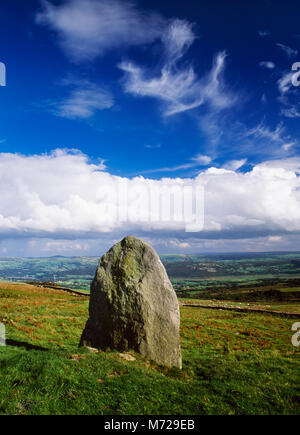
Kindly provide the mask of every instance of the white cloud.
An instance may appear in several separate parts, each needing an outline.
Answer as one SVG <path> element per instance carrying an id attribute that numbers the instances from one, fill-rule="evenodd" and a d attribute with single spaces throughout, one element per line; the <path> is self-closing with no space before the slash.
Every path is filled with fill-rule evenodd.
<path id="1" fill-rule="evenodd" d="M 270 61 L 262 61 L 258 63 L 260 64 L 259 65 L 268 69 L 274 69 L 275 67 L 275 66 L 274 62 Z"/>
<path id="2" fill-rule="evenodd" d="M 285 53 L 289 58 L 294 57 L 298 54 L 298 51 L 286 45 L 279 43 L 275 44 L 283 51 L 285 52 Z"/>
<path id="3" fill-rule="evenodd" d="M 259 36 L 264 37 L 268 36 L 270 35 L 270 31 L 268 30 L 260 30 L 262 31 L 258 31 Z"/>
<path id="4" fill-rule="evenodd" d="M 289 142 L 282 145 L 282 149 L 285 151 L 288 151 L 298 143 L 295 141 L 292 142 Z"/>
<path id="5" fill-rule="evenodd" d="M 204 78 L 204 86 L 200 88 L 200 92 L 203 92 L 205 99 L 208 103 L 215 110 L 221 110 L 230 107 L 236 103 L 237 96 L 228 90 L 225 85 L 223 79 L 223 75 L 225 67 L 225 62 L 227 55 L 225 51 L 220 52 L 214 57 L 213 66 L 210 72 L 206 78 Z"/>
<path id="6" fill-rule="evenodd" d="M 282 241 L 282 237 L 280 236 L 269 236 L 268 241 L 271 242 L 275 242 L 277 243 Z"/>
<path id="7" fill-rule="evenodd" d="M 151 169 L 145 170 L 141 172 L 142 175 L 146 174 L 150 174 L 162 172 L 175 172 L 183 170 L 187 170 L 199 166 L 199 164 L 195 162 L 188 162 L 190 163 L 186 163 L 178 165 L 168 167 L 164 167 Z"/>
<path id="8" fill-rule="evenodd" d="M 47 241 L 41 246 L 41 251 L 48 251 L 52 252 L 54 251 L 62 253 L 73 251 L 79 251 L 81 252 L 88 251 L 89 247 L 89 244 L 85 243 L 78 243 L 77 241 L 61 240 L 49 240 L 51 241 Z M 31 244 L 32 246 L 32 241 Z"/>
<path id="9" fill-rule="evenodd" d="M 288 118 L 300 118 L 300 107 L 298 95 L 296 91 L 297 88 L 293 86 L 292 80 L 295 73 L 291 71 L 288 72 L 285 72 L 282 76 L 278 81 L 278 89 L 280 95 L 278 99 L 282 106 L 280 112 L 282 115 Z"/>
<path id="10" fill-rule="evenodd" d="M 199 154 L 196 155 L 196 156 L 191 159 L 197 164 L 206 166 L 212 162 L 212 158 L 210 156 Z"/>
<path id="11" fill-rule="evenodd" d="M 55 5 L 46 0 L 42 0 L 43 10 L 38 13 L 36 19 L 38 23 L 46 26 L 58 33 L 61 46 L 69 57 L 76 61 L 81 61 L 92 60 L 110 50 L 120 47 L 134 46 L 151 42 L 160 37 L 164 25 L 164 21 L 158 14 L 150 13 L 145 13 L 138 11 L 134 4 L 128 1 L 114 0 L 67 0 L 60 4 Z"/>
<path id="12" fill-rule="evenodd" d="M 189 238 L 189 247 L 178 247 L 178 243 L 185 243 L 181 239 L 177 239 L 177 247 L 176 243 L 172 243 L 173 240 L 165 240 L 156 238 L 152 238 L 149 242 L 158 247 L 161 252 L 169 253 L 171 252 L 183 254 L 184 253 L 194 253 L 205 252 L 209 253 L 222 252 L 226 253 L 231 252 L 252 252 L 281 251 L 298 251 L 300 239 L 299 235 L 291 234 L 290 235 L 261 237 L 253 238 L 233 239 L 229 240 L 220 238 L 216 240 L 210 239 L 203 239 Z"/>
<path id="13" fill-rule="evenodd" d="M 126 92 L 131 93 L 136 96 L 156 98 L 163 103 L 163 115 L 169 116 L 196 108 L 204 104 L 208 105 L 214 110 L 221 110 L 231 106 L 235 103 L 235 98 L 225 87 L 222 77 L 225 65 L 226 53 L 222 52 L 218 53 L 214 59 L 211 71 L 200 79 L 195 72 L 193 66 L 181 67 L 179 62 L 196 38 L 193 33 L 191 24 L 183 20 L 176 19 L 172 21 L 163 36 L 162 41 L 164 48 L 164 52 L 163 65 L 157 75 L 145 68 L 140 67 L 130 62 L 122 62 L 119 66 L 125 73 L 125 78 L 124 87 Z"/>
<path id="14" fill-rule="evenodd" d="M 281 114 L 288 118 L 299 118 L 300 116 L 300 105 L 292 105 L 288 107 L 283 107 L 281 110 Z"/>
<path id="15" fill-rule="evenodd" d="M 278 88 L 280 93 L 283 94 L 287 93 L 291 88 L 292 86 L 292 80 L 294 73 L 295 72 L 287 72 L 289 73 L 285 73 L 278 81 Z"/>
<path id="16" fill-rule="evenodd" d="M 161 144 L 157 143 L 159 144 L 146 144 L 145 147 L 149 149 L 156 149 L 161 148 Z"/>
<path id="17" fill-rule="evenodd" d="M 83 119 L 90 118 L 98 110 L 102 110 L 110 108 L 114 105 L 114 101 L 112 95 L 107 91 L 88 81 L 84 80 L 70 81 L 68 80 L 62 83 L 65 85 L 71 86 L 72 88 L 68 96 L 60 102 L 52 104 L 50 105 L 53 107 L 52 111 L 55 115 L 71 119 Z"/>
<path id="18" fill-rule="evenodd" d="M 122 62 L 119 66 L 126 74 L 125 91 L 141 97 L 150 97 L 160 99 L 164 104 L 164 115 L 169 116 L 195 108 L 199 106 L 203 103 L 203 98 L 199 94 L 198 89 L 198 85 L 196 81 L 196 76 L 193 69 L 189 68 L 181 71 L 171 72 L 168 68 L 163 68 L 159 77 L 148 78 L 148 73 L 141 68 L 131 63 L 126 62 Z"/>
<path id="19" fill-rule="evenodd" d="M 285 141 L 284 133 L 285 129 L 283 123 L 281 122 L 278 124 L 274 130 L 270 129 L 263 121 L 261 123 L 252 129 L 250 129 L 247 133 L 248 136 L 252 136 L 256 138 L 260 138 L 270 140 L 274 142 L 281 143 Z"/>
<path id="20" fill-rule="evenodd" d="M 215 56 L 211 71 L 200 79 L 192 66 L 183 66 L 179 63 L 196 38 L 192 24 L 185 20 L 175 19 L 167 20 L 156 14 L 139 10 L 133 3 L 119 0 L 66 0 L 61 4 L 54 4 L 47 0 L 42 0 L 42 10 L 37 14 L 36 19 L 38 23 L 47 26 L 59 35 L 59 42 L 67 54 L 76 61 L 92 60 L 110 50 L 148 43 L 158 40 L 162 43 L 163 58 L 159 64 L 160 68 L 159 74 L 124 60 L 119 66 L 125 73 L 126 80 L 124 84 L 125 91 L 138 96 L 157 98 L 163 103 L 163 112 L 165 116 L 169 116 L 196 108 L 204 104 L 208 105 L 214 112 L 230 107 L 235 103 L 236 97 L 225 86 L 222 77 L 225 65 L 226 52 L 220 52 Z M 110 107 L 111 98 L 101 90 L 95 100 L 89 89 L 81 92 L 75 91 L 66 102 L 61 104 L 57 113 L 69 117 L 88 117 L 95 107 Z M 87 102 L 92 95 L 91 107 L 86 107 Z"/>
<path id="21" fill-rule="evenodd" d="M 264 119 L 263 119 L 260 124 L 250 129 L 244 131 L 242 138 L 250 138 L 248 149 L 248 153 L 254 148 L 256 155 L 260 153 L 263 159 L 274 159 L 288 157 L 294 149 L 298 142 L 289 134 L 283 121 L 280 122 L 273 128 L 267 125 Z"/>
<path id="22" fill-rule="evenodd" d="M 169 241 L 169 245 L 175 248 L 186 249 L 186 248 L 190 248 L 192 246 L 187 242 L 182 242 L 176 239 L 175 240 L 171 240 Z"/>
<path id="23" fill-rule="evenodd" d="M 236 160 L 232 160 L 227 162 L 224 166 L 225 169 L 227 169 L 231 170 L 236 171 L 242 167 L 243 166 L 244 166 L 247 161 L 247 160 L 245 157 L 244 159 Z"/>
<path id="24" fill-rule="evenodd" d="M 148 237 L 159 237 L 189 243 L 189 238 L 218 239 L 237 239 L 261 236 L 280 236 L 286 233 L 300 232 L 300 158 L 264 162 L 254 167 L 251 171 L 244 173 L 222 168 L 218 169 L 213 167 L 201 172 L 194 178 L 165 178 L 154 180 L 138 177 L 130 179 L 115 176 L 103 171 L 103 165 L 90 164 L 87 157 L 79 153 L 70 153 L 60 149 L 51 154 L 24 156 L 17 154 L 0 154 L 0 181 L 1 191 L 0 214 L 0 238 L 50 238 L 54 240 L 66 240 L 95 239 L 101 235 L 112 239 L 127 233 Z M 185 233 L 185 223 L 181 221 L 172 222 L 159 218 L 151 220 L 146 211 L 151 192 L 171 187 L 180 188 L 186 186 L 204 186 L 205 194 L 205 223 L 203 232 Z M 127 184 L 131 190 L 132 196 L 117 196 L 113 194 L 116 186 Z M 126 209 L 131 220 L 114 219 L 114 209 L 121 213 Z M 56 246 L 55 249 L 68 249 L 68 245 Z"/>
<path id="25" fill-rule="evenodd" d="M 292 157 L 281 160 L 271 160 L 267 161 L 260 165 L 258 166 L 261 166 L 269 168 L 280 168 L 285 170 L 289 172 L 293 172 L 298 175 L 299 173 L 299 166 L 300 158 L 298 157 Z"/>
<path id="26" fill-rule="evenodd" d="M 110 92 L 86 80 L 75 80 L 77 81 L 67 80 L 62 83 L 72 88 L 67 97 L 59 102 L 50 105 L 53 107 L 52 112 L 56 115 L 64 118 L 75 119 L 83 119 L 90 118 L 98 110 L 110 109 L 114 104 L 114 99 Z"/>
<path id="27" fill-rule="evenodd" d="M 168 167 L 156 168 L 143 171 L 142 174 L 154 173 L 163 172 L 174 172 L 182 170 L 185 170 L 198 167 L 201 166 L 205 166 L 209 165 L 212 161 L 212 159 L 210 156 L 199 154 L 197 154 L 197 155 L 191 158 L 189 162 L 174 166 L 170 167 Z"/>
<path id="28" fill-rule="evenodd" d="M 192 25 L 188 22 L 184 20 L 174 19 L 167 28 L 165 32 L 162 36 L 162 41 L 164 45 L 167 63 L 170 64 L 175 64 L 187 51 L 193 43 L 196 38 L 192 30 Z"/>

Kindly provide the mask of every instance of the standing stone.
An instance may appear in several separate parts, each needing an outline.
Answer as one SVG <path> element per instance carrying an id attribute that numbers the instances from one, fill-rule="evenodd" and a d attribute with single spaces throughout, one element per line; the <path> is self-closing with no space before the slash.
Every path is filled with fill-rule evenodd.
<path id="1" fill-rule="evenodd" d="M 179 332 L 180 318 L 179 307 L 177 297 L 163 265 L 153 248 L 143 241 L 131 236 L 127 236 L 120 242 L 114 245 L 100 260 L 91 288 L 89 311 L 89 317 L 80 341 L 80 346 L 87 345 L 96 348 L 109 348 L 121 351 L 133 350 L 161 365 L 181 368 L 181 356 Z"/>

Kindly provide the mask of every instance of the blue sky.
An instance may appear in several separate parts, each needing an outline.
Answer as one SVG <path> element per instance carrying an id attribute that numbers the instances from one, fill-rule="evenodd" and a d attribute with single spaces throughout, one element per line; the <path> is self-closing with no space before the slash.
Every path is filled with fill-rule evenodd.
<path id="1" fill-rule="evenodd" d="M 292 85 L 292 64 L 300 60 L 299 4 L 289 1 L 180 1 L 65 0 L 61 1 L 11 0 L 0 7 L 0 61 L 6 65 L 7 85 L 0 88 L 1 117 L 0 122 L 0 176 L 3 201 L 0 207 L 0 255 L 96 255 L 128 232 L 146 238 L 161 252 L 192 252 L 246 250 L 297 250 L 300 225 L 299 188 L 298 174 L 300 165 L 299 147 L 300 89 Z M 196 233 L 187 233 L 181 225 L 137 223 L 106 225 L 97 221 L 99 198 L 95 192 L 101 185 L 112 182 L 116 177 L 149 186 L 154 179 L 158 186 L 202 183 L 205 187 L 204 229 Z"/>

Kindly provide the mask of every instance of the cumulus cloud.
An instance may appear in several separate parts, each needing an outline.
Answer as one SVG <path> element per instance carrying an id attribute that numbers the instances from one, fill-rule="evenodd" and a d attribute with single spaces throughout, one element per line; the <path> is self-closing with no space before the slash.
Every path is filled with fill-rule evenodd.
<path id="1" fill-rule="evenodd" d="M 265 162 L 254 167 L 251 171 L 244 173 L 230 169 L 212 167 L 201 172 L 195 178 L 165 178 L 154 180 L 141 177 L 130 179 L 109 174 L 102 163 L 97 164 L 89 162 L 87 157 L 80 153 L 57 150 L 51 154 L 27 156 L 16 154 L 0 154 L 0 181 L 1 191 L 0 214 L 0 238 L 49 238 L 53 240 L 67 240 L 94 239 L 101 236 L 117 239 L 120 234 L 131 233 L 151 238 L 156 235 L 162 239 L 180 240 L 180 243 L 189 243 L 189 238 L 206 239 L 237 239 L 261 236 L 280 236 L 286 233 L 296 233 L 300 231 L 300 162 L 299 158 Z M 166 218 L 159 207 L 149 208 L 155 192 L 161 193 L 171 188 L 173 193 L 195 191 L 199 187 L 204 188 L 205 197 L 204 210 L 204 230 L 191 234 L 186 231 L 186 224 L 178 208 L 176 212 L 178 219 Z M 53 247 L 61 250 L 68 249 L 69 245 L 62 243 Z"/>
<path id="2" fill-rule="evenodd" d="M 159 74 L 155 75 L 146 68 L 138 66 L 131 62 L 122 62 L 119 66 L 125 73 L 125 80 L 124 85 L 125 91 L 136 96 L 145 97 L 150 97 L 158 99 L 163 103 L 163 115 L 170 116 L 182 112 L 196 108 L 206 103 L 215 110 L 221 110 L 234 104 L 235 98 L 226 88 L 223 79 L 223 74 L 225 65 L 226 53 L 222 51 L 216 55 L 210 72 L 203 77 L 199 78 L 194 70 L 193 66 L 181 67 L 179 62 L 190 47 L 196 38 L 192 30 L 192 25 L 184 20 L 175 19 L 171 22 L 168 27 L 162 38 L 162 42 L 164 47 L 164 53 L 163 64 L 160 70 Z"/>
<path id="3" fill-rule="evenodd" d="M 142 12 L 139 11 L 132 2 L 117 0 L 67 0 L 57 5 L 49 2 L 48 0 L 42 0 L 42 9 L 37 15 L 36 19 L 37 23 L 44 25 L 55 31 L 58 35 L 60 44 L 67 55 L 72 59 L 77 62 L 81 61 L 92 60 L 110 50 L 121 47 L 134 46 L 151 42 L 160 37 L 164 26 L 164 21 L 158 14 Z"/>

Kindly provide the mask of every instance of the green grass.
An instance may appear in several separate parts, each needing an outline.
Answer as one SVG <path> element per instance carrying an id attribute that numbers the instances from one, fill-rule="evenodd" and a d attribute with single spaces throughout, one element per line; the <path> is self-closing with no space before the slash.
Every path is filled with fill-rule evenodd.
<path id="1" fill-rule="evenodd" d="M 256 302 L 247 302 L 226 300 L 222 300 L 191 298 L 178 298 L 184 304 L 190 304 L 212 306 L 216 306 L 233 308 L 236 307 L 240 308 L 257 309 L 271 311 L 280 311 L 286 313 L 295 313 L 300 315 L 300 302 L 276 302 L 272 301 Z"/>
<path id="2" fill-rule="evenodd" d="M 6 326 L 10 345 L 0 348 L 0 414 L 300 414 L 300 349 L 291 345 L 291 320 L 259 314 L 249 314 L 193 308 L 181 308 L 181 339 L 183 358 L 183 370 L 171 369 L 160 367 L 135 355 L 136 360 L 132 362 L 124 361 L 118 353 L 110 350 L 94 354 L 85 349 L 78 349 L 79 338 L 88 315 L 88 298 L 73 295 L 56 290 L 50 290 L 21 285 L 2 284 L 0 288 L 0 319 Z M 45 350 L 28 349 L 28 344 L 45 348 Z"/>

